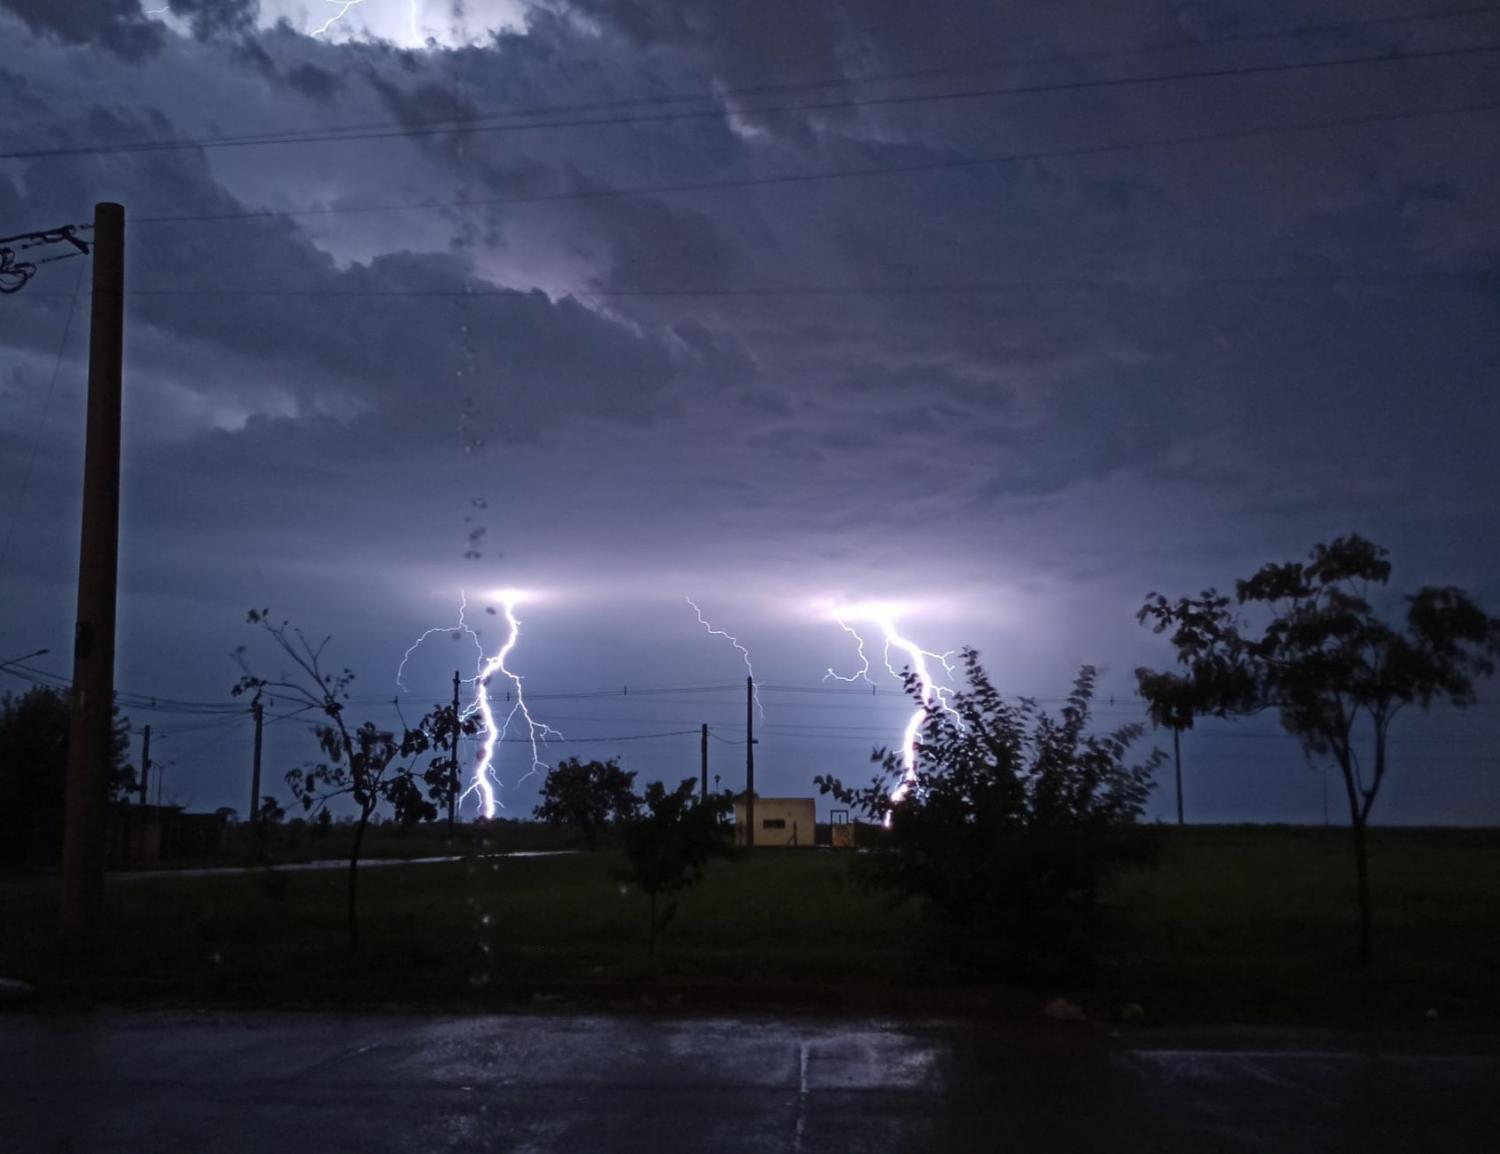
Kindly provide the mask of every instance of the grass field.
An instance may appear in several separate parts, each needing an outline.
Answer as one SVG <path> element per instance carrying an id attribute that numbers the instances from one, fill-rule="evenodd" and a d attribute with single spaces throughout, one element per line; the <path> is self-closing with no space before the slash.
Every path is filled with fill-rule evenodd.
<path id="1" fill-rule="evenodd" d="M 645 957 L 645 899 L 619 882 L 609 854 L 527 859 L 469 857 L 459 863 L 375 868 L 361 875 L 363 950 L 351 959 L 344 938 L 341 871 L 115 882 L 109 887 L 107 944 L 88 958 L 65 958 L 52 940 L 54 889 L 48 881 L 0 885 L 0 974 L 34 982 L 45 996 L 143 1000 L 492 1006 L 561 999 L 588 1004 L 766 1005 L 1030 1012 L 1041 998 L 1066 993 L 1100 1016 L 1134 1000 L 1157 1022 L 1422 1023 L 1429 1007 L 1463 1028 L 1495 1027 L 1500 1015 L 1500 832 L 1383 830 L 1373 833 L 1372 861 L 1377 923 L 1377 965 L 1364 975 L 1353 964 L 1355 915 L 1348 834 L 1333 829 L 1237 828 L 1167 829 L 1159 867 L 1122 876 L 1109 897 L 1124 934 L 1087 987 L 1003 988 L 960 982 L 931 950 L 918 915 L 860 887 L 851 876 L 852 857 L 827 851 L 768 851 L 714 866 L 701 886 L 685 895 L 655 958 Z"/>

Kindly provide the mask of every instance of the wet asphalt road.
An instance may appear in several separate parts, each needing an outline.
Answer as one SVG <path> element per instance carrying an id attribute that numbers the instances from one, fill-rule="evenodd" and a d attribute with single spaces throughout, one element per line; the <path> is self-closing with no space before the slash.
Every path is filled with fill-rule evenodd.
<path id="1" fill-rule="evenodd" d="M 1234 1151 L 1485 1152 L 1500 1150 L 1500 1057 L 1494 1049 L 1461 1054 L 1401 1053 L 1389 1046 L 1364 1051 L 1229 1040 L 1230 1048 L 1170 1048 L 1069 1027 L 1006 1032 L 955 1024 L 608 1017 L 101 1013 L 83 1016 L 0 1015 L 0 1151 L 224 1154 L 307 1151 L 737 1152 L 742 1151 L 1033 1151 Z"/>

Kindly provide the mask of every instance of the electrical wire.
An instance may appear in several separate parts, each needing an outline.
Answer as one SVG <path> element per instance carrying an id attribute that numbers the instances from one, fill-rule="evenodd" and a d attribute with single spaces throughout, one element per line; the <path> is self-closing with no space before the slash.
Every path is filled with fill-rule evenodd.
<path id="1" fill-rule="evenodd" d="M 728 114 L 761 116 L 874 107 L 890 107 L 1206 80 L 1331 68 L 1485 55 L 1500 50 L 1500 43 L 1402 53 L 1385 52 L 1311 61 L 1224 67 L 1127 77 L 984 88 L 944 92 L 847 98 L 786 104 L 726 107 L 721 103 L 710 109 L 647 113 L 625 116 L 492 123 L 487 120 L 446 120 L 435 126 L 393 125 L 367 129 L 311 130 L 279 135 L 224 136 L 172 141 L 149 141 L 109 145 L 67 146 L 0 153 L 0 160 L 37 159 L 91 155 L 317 144 L 449 135 L 626 126 L 674 122 L 724 119 Z M 546 115 L 536 111 L 515 115 Z"/>
<path id="2" fill-rule="evenodd" d="M 1424 271 L 1364 271 L 1310 275 L 1251 274 L 1222 276 L 1118 277 L 949 283 L 864 285 L 740 286 L 683 288 L 578 289 L 559 295 L 587 299 L 656 298 L 765 298 L 958 296 L 1057 291 L 1167 291 L 1222 286 L 1285 288 L 1354 284 L 1418 283 L 1429 284 L 1482 282 L 1494 275 L 1481 270 L 1428 270 Z M 206 285 L 180 288 L 139 288 L 128 291 L 127 297 L 209 299 L 222 298 L 271 298 L 376 300 L 451 299 L 507 299 L 530 294 L 531 290 L 504 287 L 451 289 L 371 290 L 308 289 L 284 287 L 249 288 Z"/>
<path id="3" fill-rule="evenodd" d="M 50 412 L 63 358 L 80 294 L 85 266 L 80 265 L 63 326 L 34 436 L 3 543 L 0 547 L 0 574 L 3 574 L 17 524 L 28 494 L 35 464 Z"/>
<path id="4" fill-rule="evenodd" d="M 937 159 L 886 165 L 632 186 L 608 186 L 558 192 L 400 204 L 347 206 L 145 216 L 133 218 L 135 226 L 238 221 L 507 206 L 598 200 L 626 197 L 717 191 L 727 189 L 776 187 L 811 183 L 945 171 L 956 171 L 1038 161 L 1103 156 L 1128 152 L 1407 122 L 1500 110 L 1500 99 L 1395 113 L 1372 113 L 1285 125 L 1187 133 L 1120 142 L 1020 151 L 986 156 Z"/>

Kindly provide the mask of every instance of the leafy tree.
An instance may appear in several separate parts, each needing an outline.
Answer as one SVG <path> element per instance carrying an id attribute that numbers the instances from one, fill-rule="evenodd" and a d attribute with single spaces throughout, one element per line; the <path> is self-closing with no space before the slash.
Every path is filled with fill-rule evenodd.
<path id="1" fill-rule="evenodd" d="M 956 946 L 985 961 L 1018 970 L 1046 970 L 1087 961 L 1102 924 L 1101 887 L 1112 871 L 1142 854 L 1144 843 L 1130 831 L 1140 818 L 1162 753 L 1154 750 L 1141 765 L 1126 765 L 1127 749 L 1144 731 L 1137 723 L 1103 735 L 1088 732 L 1096 672 L 1083 666 L 1058 720 L 1041 711 L 1032 699 L 1007 702 L 994 688 L 973 649 L 962 652 L 966 684 L 945 704 L 935 700 L 926 705 L 910 782 L 898 755 L 877 749 L 874 757 L 880 768 L 867 787 L 851 789 L 830 776 L 815 779 L 820 788 L 887 829 L 881 845 L 865 859 L 868 880 L 899 895 L 919 900 L 937 927 L 951 932 Z M 906 690 L 920 703 L 921 687 L 908 670 Z"/>
<path id="2" fill-rule="evenodd" d="M 620 876 L 646 893 L 649 900 L 648 925 L 648 954 L 654 955 L 656 938 L 672 920 L 678 908 L 673 900 L 658 911 L 658 900 L 697 884 L 711 859 L 733 854 L 725 821 L 732 805 L 726 794 L 699 799 L 696 778 L 687 778 L 670 793 L 661 782 L 651 782 L 638 802 L 639 809 L 621 823 L 621 838 L 628 866 Z"/>
<path id="3" fill-rule="evenodd" d="M 1148 702 L 1148 713 L 1154 726 L 1170 730 L 1172 734 L 1177 825 L 1185 825 L 1180 736 L 1184 730 L 1191 729 L 1198 712 L 1197 696 L 1189 679 L 1173 673 L 1158 673 L 1146 668 L 1137 668 L 1136 673 L 1139 694 Z"/>
<path id="4" fill-rule="evenodd" d="M 306 767 L 289 771 L 285 779 L 306 813 L 316 810 L 322 823 L 330 801 L 346 796 L 358 807 L 347 875 L 347 918 L 351 950 L 358 950 L 357 872 L 366 829 L 380 807 L 388 803 L 401 824 L 435 820 L 455 788 L 450 761 L 445 752 L 456 730 L 472 735 L 478 723 L 460 718 L 450 705 L 437 707 L 399 737 L 368 722 L 354 727 L 344 716 L 353 671 L 324 672 L 321 658 L 330 638 L 313 645 L 289 623 L 273 624 L 267 610 L 251 610 L 247 622 L 264 630 L 295 668 L 275 678 L 257 677 L 246 665 L 243 647 L 236 653 L 245 671 L 232 691 L 235 695 L 248 694 L 259 701 L 273 693 L 299 706 L 299 711 L 316 711 L 324 719 L 313 727 L 324 758 Z"/>
<path id="5" fill-rule="evenodd" d="M 1168 631 L 1191 680 L 1222 701 L 1225 671 L 1231 671 L 1241 702 L 1278 711 L 1283 728 L 1299 739 L 1309 757 L 1330 757 L 1341 771 L 1348 801 L 1356 864 L 1360 963 L 1367 966 L 1373 958 L 1373 918 L 1368 873 L 1366 826 L 1389 767 L 1388 736 L 1394 717 L 1409 704 L 1426 710 L 1436 700 L 1462 707 L 1475 701 L 1474 678 L 1491 675 L 1500 646 L 1500 621 L 1486 615 L 1464 592 L 1452 587 L 1424 587 L 1404 598 L 1405 620 L 1401 626 L 1388 625 L 1369 603 L 1370 586 L 1387 584 L 1391 568 L 1386 549 L 1354 534 L 1314 548 L 1307 562 L 1270 563 L 1236 585 L 1237 604 L 1253 606 L 1265 621 L 1258 629 L 1238 619 L 1226 598 L 1212 591 L 1173 603 L 1155 594 L 1143 611 L 1159 632 Z"/>
<path id="6" fill-rule="evenodd" d="M 1253 679 L 1242 661 L 1226 661 L 1216 654 L 1192 651 L 1187 658 L 1191 673 L 1159 672 L 1143 667 L 1135 670 L 1139 694 L 1146 700 L 1148 714 L 1154 726 L 1172 731 L 1176 797 L 1177 822 L 1184 825 L 1184 809 L 1180 733 L 1192 728 L 1196 719 L 1205 716 L 1226 717 L 1255 710 Z M 1204 620 L 1221 611 L 1228 603 L 1211 590 L 1194 600 L 1181 602 L 1192 620 Z M 1154 618 L 1163 599 L 1153 593 L 1136 618 L 1142 623 Z M 1173 638 L 1192 646 L 1181 628 Z"/>
<path id="7" fill-rule="evenodd" d="M 570 828 L 580 836 L 590 851 L 597 849 L 600 838 L 611 826 L 631 816 L 639 802 L 633 790 L 636 773 L 622 770 L 616 760 L 583 762 L 573 757 L 561 762 L 547 773 L 542 792 L 542 802 L 534 809 L 534 816 L 550 825 Z"/>
<path id="8" fill-rule="evenodd" d="M 0 698 L 0 860 L 48 865 L 59 858 L 62 846 L 71 710 L 68 691 L 38 685 L 19 696 L 8 693 Z M 109 789 L 111 800 L 121 800 L 136 788 L 135 772 L 128 762 L 130 740 L 129 719 L 121 716 L 116 704 L 113 725 Z"/>

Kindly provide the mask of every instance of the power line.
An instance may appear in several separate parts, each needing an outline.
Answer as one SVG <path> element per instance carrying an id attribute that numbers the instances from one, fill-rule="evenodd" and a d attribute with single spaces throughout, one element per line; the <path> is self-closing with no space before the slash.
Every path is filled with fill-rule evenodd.
<path id="1" fill-rule="evenodd" d="M 854 687 L 816 682 L 807 684 L 760 682 L 756 686 L 763 695 L 776 696 L 839 698 L 843 701 L 779 702 L 776 709 L 885 709 L 894 707 L 915 708 L 912 699 L 898 684 Z M 612 701 L 628 704 L 644 700 L 656 705 L 681 693 L 681 704 L 699 705 L 701 696 L 719 693 L 743 695 L 743 683 L 710 683 L 698 685 L 634 686 L 527 692 L 528 701 Z M 162 713 L 250 716 L 243 702 L 194 701 L 122 690 L 115 695 L 122 708 L 152 710 Z M 46 687 L 65 688 L 71 681 L 62 675 L 20 663 L 0 665 L 0 671 Z M 1097 693 L 1091 707 L 1093 712 L 1128 711 L 1134 715 L 1146 707 L 1143 699 L 1132 693 Z M 1005 690 L 1001 696 L 1010 701 L 1025 699 L 1041 705 L 1066 704 L 1070 697 Z M 391 696 L 350 696 L 346 705 L 392 706 Z M 314 710 L 313 706 L 304 706 L 287 714 L 267 715 L 268 721 L 286 719 Z M 1280 736 L 1275 730 L 1262 733 L 1241 729 L 1223 736 Z M 1499 700 L 1475 702 L 1465 709 L 1500 708 Z M 625 720 L 612 718 L 572 718 L 577 721 Z M 728 708 L 731 702 L 705 703 Z M 726 722 L 731 729 L 739 723 Z"/>
<path id="2" fill-rule="evenodd" d="M 430 120 L 409 120 L 400 126 L 407 128 L 435 127 L 511 117 L 560 115 L 604 109 L 682 103 L 692 100 L 713 100 L 887 82 L 1051 64 L 1190 50 L 1227 44 L 1301 37 L 1404 23 L 1419 23 L 1498 13 L 1500 6 L 1486 5 L 1423 13 L 1386 16 L 1181 40 L 1163 41 L 1133 47 L 1015 57 L 910 70 L 764 84 L 564 105 L 519 107 Z M 385 120 L 317 129 L 290 129 L 185 140 L 133 142 L 125 147 L 203 147 L 218 143 L 307 136 L 321 132 L 357 132 L 397 126 L 397 122 Z M 84 145 L 77 148 L 111 150 L 121 147 L 112 145 Z"/>
<path id="3" fill-rule="evenodd" d="M 700 731 L 696 728 L 655 733 L 581 738 L 551 738 L 546 741 L 547 746 L 558 745 L 591 744 L 628 741 L 639 741 L 688 735 L 698 736 Z M 498 743 L 531 744 L 531 738 L 501 738 Z"/>
<path id="4" fill-rule="evenodd" d="M 68 307 L 37 426 L 3 543 L 0 547 L 0 573 L 4 570 L 15 530 L 27 496 L 39 448 L 43 437 L 60 371 L 61 365 L 82 285 L 84 266 L 80 266 Z"/>
<path id="5" fill-rule="evenodd" d="M 391 124 L 365 129 L 305 130 L 293 133 L 208 137 L 186 140 L 148 141 L 112 145 L 70 146 L 0 153 L 0 159 L 34 159 L 91 155 L 311 144 L 449 135 L 623 126 L 697 120 L 721 120 L 729 113 L 762 115 L 910 105 L 1205 80 L 1340 67 L 1484 55 L 1500 50 L 1500 43 L 1405 53 L 1385 52 L 1303 62 L 1288 62 L 1193 70 L 1128 77 L 982 88 L 946 92 L 846 98 L 786 104 L 728 107 L 593 118 L 490 123 L 491 118 L 447 119 L 427 126 Z M 512 117 L 550 115 L 546 109 L 508 114 Z"/>
<path id="6" fill-rule="evenodd" d="M 1015 292 L 1108 290 L 1143 291 L 1229 286 L 1284 288 L 1344 284 L 1429 283 L 1462 283 L 1491 280 L 1493 273 L 1477 270 L 1430 270 L 1426 271 L 1363 271 L 1313 275 L 1267 274 L 1149 277 L 1117 277 L 878 285 L 802 285 L 671 288 L 578 289 L 564 295 L 592 299 L 647 298 L 729 298 L 882 297 L 989 295 Z M 271 298 L 376 300 L 447 299 L 507 299 L 530 294 L 531 290 L 499 286 L 487 289 L 423 289 L 361 290 L 277 288 L 221 288 L 206 286 L 183 288 L 141 288 L 126 291 L 129 297 L 210 299 L 219 298 Z"/>
<path id="7" fill-rule="evenodd" d="M 418 203 L 164 215 L 135 217 L 135 226 L 414 211 L 433 211 L 455 208 L 512 206 L 744 188 L 769 187 L 860 178 L 962 170 L 1042 160 L 1070 159 L 1135 151 L 1422 120 L 1500 110 L 1500 99 L 1424 110 L 1351 116 L 1287 125 L 1181 134 L 1131 141 L 1016 152 L 977 157 L 948 158 L 887 165 L 623 187 L 619 186 L 523 195 Z"/>

